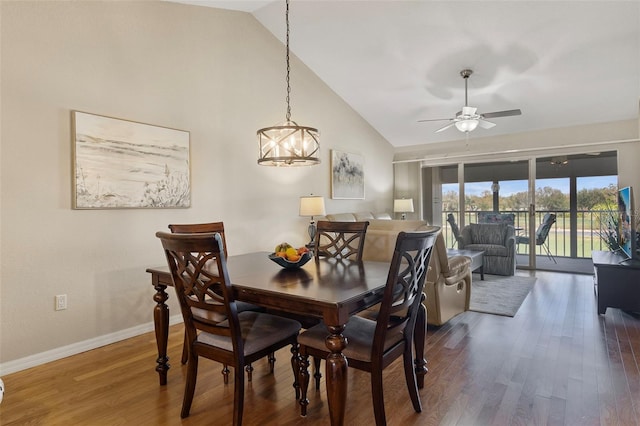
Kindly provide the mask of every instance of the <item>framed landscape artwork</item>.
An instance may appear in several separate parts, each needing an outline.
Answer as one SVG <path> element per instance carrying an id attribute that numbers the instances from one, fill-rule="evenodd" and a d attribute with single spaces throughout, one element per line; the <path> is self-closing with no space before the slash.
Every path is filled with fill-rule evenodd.
<path id="1" fill-rule="evenodd" d="M 73 209 L 146 208 L 190 208 L 190 133 L 185 131 L 76 111 L 72 111 L 73 163 Z"/>
<path id="2" fill-rule="evenodd" d="M 364 157 L 360 155 L 342 152 L 336 150 L 332 150 L 331 159 L 331 186 L 333 199 L 365 199 L 364 174 Z"/>

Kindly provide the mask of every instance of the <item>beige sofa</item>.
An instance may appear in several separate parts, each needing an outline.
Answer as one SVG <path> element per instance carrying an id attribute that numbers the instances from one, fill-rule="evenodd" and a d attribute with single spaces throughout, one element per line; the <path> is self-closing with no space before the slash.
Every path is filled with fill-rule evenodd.
<path id="1" fill-rule="evenodd" d="M 469 309 L 471 283 L 470 258 L 462 256 L 447 257 L 444 239 L 440 231 L 430 262 L 430 266 L 425 284 L 424 291 L 426 295 L 427 320 L 428 324 L 441 325 L 456 315 Z M 426 221 L 416 220 L 398 220 L 365 218 L 361 215 L 346 213 L 328 215 L 320 220 L 347 221 L 368 220 L 369 224 L 366 234 L 363 255 L 363 260 L 384 261 L 390 262 L 395 246 L 397 235 L 400 231 L 431 230 L 437 227 L 428 225 Z"/>
<path id="2" fill-rule="evenodd" d="M 343 221 L 347 222 L 360 221 L 372 220 L 376 219 L 381 220 L 392 220 L 391 214 L 384 212 L 374 212 L 362 211 L 364 212 L 348 213 L 344 213 L 330 214 L 326 215 L 325 220 L 334 221 Z"/>

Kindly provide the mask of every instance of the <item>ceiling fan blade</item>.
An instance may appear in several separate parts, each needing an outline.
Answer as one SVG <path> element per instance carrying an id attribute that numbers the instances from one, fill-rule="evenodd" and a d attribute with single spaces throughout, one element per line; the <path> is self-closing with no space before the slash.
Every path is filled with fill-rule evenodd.
<path id="1" fill-rule="evenodd" d="M 435 133 L 438 133 L 443 131 L 455 125 L 455 121 L 452 121 L 452 122 L 441 128 L 435 131 Z"/>
<path id="2" fill-rule="evenodd" d="M 521 115 L 521 110 L 519 109 L 512 109 L 514 110 L 509 110 L 494 112 L 480 114 L 484 118 L 493 118 L 511 116 Z"/>
<path id="3" fill-rule="evenodd" d="M 482 119 L 478 119 L 478 125 L 484 129 L 489 129 L 495 126 L 496 124 L 492 122 Z"/>
<path id="4" fill-rule="evenodd" d="M 450 118 L 442 118 L 440 119 L 424 119 L 416 121 L 418 122 L 424 122 L 441 121 L 446 121 L 453 120 Z"/>

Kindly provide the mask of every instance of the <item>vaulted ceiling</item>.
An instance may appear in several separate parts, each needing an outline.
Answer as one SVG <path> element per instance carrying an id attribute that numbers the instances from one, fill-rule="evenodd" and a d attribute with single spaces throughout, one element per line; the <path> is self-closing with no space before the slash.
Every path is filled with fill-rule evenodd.
<path id="1" fill-rule="evenodd" d="M 640 1 L 412 1 L 384 0 L 368 1 L 292 0 L 290 6 L 291 50 L 300 59 L 393 145 L 399 147 L 461 139 L 461 133 L 454 127 L 435 134 L 447 121 L 418 123 L 420 119 L 451 118 L 464 106 L 465 95 L 461 69 L 469 68 L 474 71 L 468 82 L 468 103 L 482 113 L 520 108 L 523 115 L 490 119 L 497 125 L 490 129 L 476 129 L 469 136 L 489 136 L 620 120 L 638 119 L 640 96 Z M 188 0 L 183 3 L 240 10 L 250 13 L 284 43 L 285 36 L 285 1 L 238 1 Z"/>

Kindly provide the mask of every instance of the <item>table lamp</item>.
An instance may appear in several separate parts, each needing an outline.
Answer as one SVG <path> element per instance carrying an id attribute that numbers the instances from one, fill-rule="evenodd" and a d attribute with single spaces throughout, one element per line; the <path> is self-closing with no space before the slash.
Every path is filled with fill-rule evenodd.
<path id="1" fill-rule="evenodd" d="M 401 213 L 401 220 L 406 220 L 406 213 L 414 213 L 413 199 L 411 198 L 409 199 L 394 199 L 394 213 Z"/>
<path id="2" fill-rule="evenodd" d="M 300 199 L 299 215 L 302 216 L 311 217 L 310 223 L 308 227 L 308 231 L 310 238 L 310 242 L 306 245 L 309 247 L 313 246 L 316 233 L 316 225 L 314 220 L 314 216 L 318 216 L 325 215 L 325 209 L 324 198 L 321 196 L 315 196 L 312 195 L 308 196 L 301 196 Z"/>

